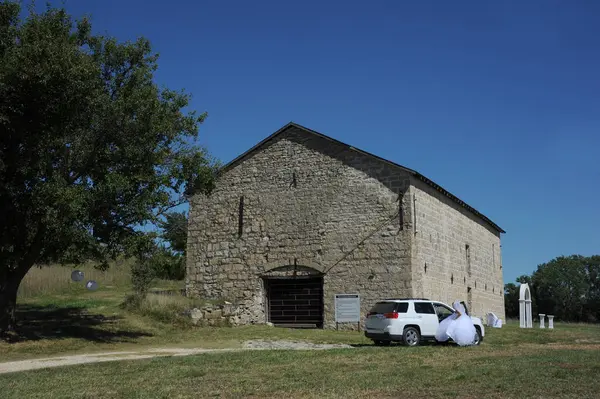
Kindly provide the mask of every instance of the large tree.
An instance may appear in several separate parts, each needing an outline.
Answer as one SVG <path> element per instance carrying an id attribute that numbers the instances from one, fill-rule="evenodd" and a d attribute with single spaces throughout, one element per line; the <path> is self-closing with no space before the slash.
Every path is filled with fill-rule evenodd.
<path id="1" fill-rule="evenodd" d="M 580 255 L 572 255 L 567 257 L 561 256 L 539 266 L 532 276 L 532 295 L 537 305 L 539 312 L 554 315 L 561 320 L 572 321 L 590 321 L 598 310 L 595 306 L 597 294 L 593 287 L 598 287 L 600 281 L 598 273 L 598 262 L 594 265 L 592 261 L 595 257 L 588 258 Z"/>
<path id="2" fill-rule="evenodd" d="M 103 262 L 123 252 L 141 254 L 150 247 L 147 237 L 134 228 L 138 225 L 157 222 L 163 212 L 181 201 L 183 193 L 195 190 L 211 190 L 213 169 L 206 153 L 194 142 L 199 126 L 207 115 L 186 111 L 190 97 L 183 92 L 157 87 L 153 75 L 157 67 L 157 58 L 147 40 L 141 38 L 134 42 L 121 43 L 110 37 L 93 35 L 90 22 L 86 19 L 74 21 L 64 9 L 48 7 L 42 14 L 30 9 L 29 16 L 21 20 L 19 3 L 4 0 L 0 4 L 0 334 L 13 328 L 17 290 L 22 279 L 33 266 L 52 262 L 94 258 Z"/>

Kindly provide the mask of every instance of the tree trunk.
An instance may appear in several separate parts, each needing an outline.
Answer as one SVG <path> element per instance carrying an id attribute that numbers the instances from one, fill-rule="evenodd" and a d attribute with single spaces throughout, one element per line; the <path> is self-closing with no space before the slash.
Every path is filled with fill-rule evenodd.
<path id="1" fill-rule="evenodd" d="M 16 302 L 18 289 L 22 280 L 28 272 L 35 264 L 41 252 L 43 241 L 43 237 L 46 231 L 45 226 L 40 223 L 33 242 L 25 254 L 15 268 L 11 269 L 4 265 L 0 265 L 0 339 L 16 329 L 15 318 Z"/>
<path id="2" fill-rule="evenodd" d="M 0 282 L 0 337 L 7 334 L 15 329 L 15 313 L 17 294 L 18 289 L 21 279 L 16 279 L 14 275 L 8 275 L 6 280 Z"/>
<path id="3" fill-rule="evenodd" d="M 26 267 L 22 266 L 16 270 L 11 271 L 5 270 L 0 270 L 0 338 L 15 330 L 15 314 L 17 295 L 18 289 L 22 280 L 31 267 L 32 266 Z"/>

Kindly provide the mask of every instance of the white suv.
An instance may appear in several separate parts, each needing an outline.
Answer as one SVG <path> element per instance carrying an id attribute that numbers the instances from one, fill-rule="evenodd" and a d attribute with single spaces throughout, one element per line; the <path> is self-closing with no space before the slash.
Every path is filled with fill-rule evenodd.
<path id="1" fill-rule="evenodd" d="M 435 341 L 435 335 L 440 321 L 451 315 L 454 311 L 451 307 L 444 303 L 421 298 L 402 298 L 400 299 L 387 299 L 377 302 L 367 315 L 365 336 L 373 340 L 376 345 L 388 345 L 392 342 L 402 342 L 409 346 L 417 346 L 422 340 Z M 480 318 L 470 316 L 477 332 L 475 344 L 479 346 L 486 332 Z M 462 302 L 465 307 L 469 316 L 467 306 Z"/>

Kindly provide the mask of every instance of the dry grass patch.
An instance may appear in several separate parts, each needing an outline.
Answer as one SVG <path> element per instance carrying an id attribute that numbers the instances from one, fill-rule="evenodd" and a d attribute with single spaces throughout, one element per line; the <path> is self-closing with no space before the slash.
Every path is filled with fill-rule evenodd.
<path id="1" fill-rule="evenodd" d="M 85 289 L 84 285 L 87 280 L 95 280 L 101 287 L 120 287 L 129 286 L 130 282 L 130 261 L 117 261 L 108 270 L 102 271 L 95 268 L 93 263 L 88 263 L 83 265 L 71 266 L 57 266 L 57 265 L 32 268 L 24 278 L 20 285 L 18 293 L 19 299 L 28 299 L 37 298 L 48 295 L 76 293 L 83 293 Z M 83 271 L 85 275 L 84 281 L 76 283 L 71 280 L 71 272 L 76 269 Z"/>
<path id="2" fill-rule="evenodd" d="M 140 298 L 134 295 L 127 296 L 123 305 L 126 310 L 144 316 L 149 317 L 161 323 L 169 323 L 183 327 L 190 327 L 192 323 L 188 314 L 191 309 L 196 308 L 200 308 L 213 302 L 194 298 L 189 298 L 179 294 L 168 295 L 149 293 L 144 298 Z"/>

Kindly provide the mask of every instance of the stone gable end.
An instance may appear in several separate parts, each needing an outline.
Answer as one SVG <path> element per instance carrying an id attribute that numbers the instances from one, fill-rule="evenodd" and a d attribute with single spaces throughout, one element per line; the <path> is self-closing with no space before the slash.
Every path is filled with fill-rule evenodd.
<path id="1" fill-rule="evenodd" d="M 214 193 L 207 197 L 196 195 L 191 201 L 188 249 L 187 290 L 189 294 L 213 299 L 218 298 L 236 303 L 241 309 L 240 322 L 266 322 L 266 296 L 263 277 L 271 270 L 295 265 L 311 268 L 323 274 L 325 325 L 333 325 L 333 298 L 336 293 L 361 293 L 363 315 L 382 293 L 404 296 L 412 295 L 410 274 L 409 221 L 408 206 L 403 209 L 404 230 L 400 229 L 398 193 L 407 190 L 410 181 L 408 174 L 374 159 L 298 129 L 290 129 L 221 175 Z"/>

